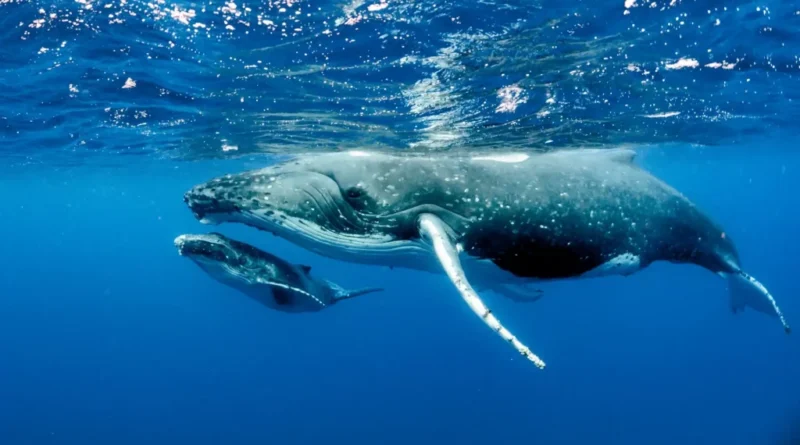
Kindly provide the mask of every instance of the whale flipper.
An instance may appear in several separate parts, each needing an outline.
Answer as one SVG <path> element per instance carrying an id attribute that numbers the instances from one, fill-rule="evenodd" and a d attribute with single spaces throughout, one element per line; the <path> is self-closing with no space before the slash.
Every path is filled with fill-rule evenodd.
<path id="1" fill-rule="evenodd" d="M 557 151 L 551 153 L 551 155 L 564 156 L 579 156 L 583 157 L 588 156 L 595 156 L 599 158 L 603 158 L 623 164 L 633 164 L 637 154 L 634 150 L 627 148 L 587 148 L 585 149 L 565 149 Z"/>
<path id="2" fill-rule="evenodd" d="M 758 280 L 742 271 L 725 274 L 728 281 L 731 309 L 735 312 L 742 310 L 747 306 L 757 311 L 779 318 L 787 335 L 791 330 L 774 298 L 769 292 Z"/>
<path id="3" fill-rule="evenodd" d="M 636 152 L 633 150 L 625 148 L 618 148 L 616 149 L 605 149 L 607 156 L 614 161 L 619 162 L 625 164 L 632 164 L 636 157 Z"/>
<path id="4" fill-rule="evenodd" d="M 258 282 L 262 285 L 267 287 L 278 305 L 289 305 L 292 301 L 292 294 L 296 295 L 302 298 L 306 298 L 313 301 L 321 307 L 326 307 L 327 305 L 324 301 L 308 292 L 307 291 L 296 286 L 289 285 L 285 283 L 273 280 L 259 279 Z"/>
<path id="5" fill-rule="evenodd" d="M 436 255 L 444 270 L 472 311 L 477 315 L 491 328 L 507 341 L 520 353 L 542 370 L 546 364 L 526 346 L 519 341 L 513 334 L 504 327 L 485 305 L 468 281 L 461 265 L 456 247 L 448 233 L 447 227 L 443 221 L 435 215 L 425 213 L 420 215 L 418 220 L 420 233 L 433 247 Z"/>

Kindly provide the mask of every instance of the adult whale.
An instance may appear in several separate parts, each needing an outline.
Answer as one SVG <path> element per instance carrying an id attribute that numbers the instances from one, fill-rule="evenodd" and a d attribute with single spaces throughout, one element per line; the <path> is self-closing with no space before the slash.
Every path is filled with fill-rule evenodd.
<path id="1" fill-rule="evenodd" d="M 735 246 L 725 232 L 685 197 L 635 164 L 633 150 L 572 150 L 546 153 L 468 156 L 451 155 L 403 156 L 362 152 L 346 152 L 301 156 L 266 168 L 217 178 L 192 188 L 183 197 L 197 218 L 204 223 L 238 222 L 266 230 L 321 255 L 352 262 L 437 271 L 444 270 L 473 311 L 539 368 L 545 364 L 501 325 L 481 301 L 474 289 L 492 289 L 504 294 L 504 287 L 524 295 L 531 281 L 634 273 L 657 260 L 697 264 L 728 279 L 731 309 L 735 312 L 747 306 L 779 318 L 788 334 L 790 329 L 777 305 L 765 287 L 742 270 Z"/>

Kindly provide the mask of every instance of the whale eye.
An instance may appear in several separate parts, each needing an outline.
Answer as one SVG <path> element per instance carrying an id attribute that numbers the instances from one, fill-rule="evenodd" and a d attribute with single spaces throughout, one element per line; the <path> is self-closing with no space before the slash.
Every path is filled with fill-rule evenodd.
<path id="1" fill-rule="evenodd" d="M 374 206 L 374 201 L 370 195 L 367 188 L 366 188 L 360 183 L 344 190 L 343 191 L 344 200 L 345 199 L 351 207 L 359 211 L 366 211 Z"/>
<path id="2" fill-rule="evenodd" d="M 364 190 L 358 187 L 351 187 L 346 191 L 346 195 L 348 198 L 355 199 L 359 198 L 364 195 Z"/>

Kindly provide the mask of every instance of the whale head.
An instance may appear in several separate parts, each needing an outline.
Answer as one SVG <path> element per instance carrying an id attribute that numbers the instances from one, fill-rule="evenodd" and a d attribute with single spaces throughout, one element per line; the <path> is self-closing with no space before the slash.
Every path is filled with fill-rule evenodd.
<path id="1" fill-rule="evenodd" d="M 179 254 L 190 259 L 211 276 L 219 281 L 240 286 L 247 286 L 255 283 L 259 270 L 259 262 L 246 253 L 245 250 L 253 249 L 247 245 L 233 241 L 220 234 L 214 232 L 207 234 L 186 234 L 178 236 L 174 241 L 175 246 L 178 250 Z"/>
<path id="2" fill-rule="evenodd" d="M 381 256 L 395 256 L 419 250 L 416 215 L 431 208 L 424 203 L 434 201 L 439 190 L 434 186 L 425 183 L 420 171 L 407 165 L 402 157 L 355 152 L 343 152 L 301 157 L 265 168 L 217 178 L 195 186 L 185 194 L 184 200 L 198 219 L 207 224 L 237 222 L 270 232 L 300 246 L 323 255 L 357 262 L 382 263 Z"/>

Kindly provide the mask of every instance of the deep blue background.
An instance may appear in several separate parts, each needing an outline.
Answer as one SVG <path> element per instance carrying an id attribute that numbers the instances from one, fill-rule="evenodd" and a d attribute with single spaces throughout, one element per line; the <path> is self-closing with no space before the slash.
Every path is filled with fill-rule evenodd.
<path id="1" fill-rule="evenodd" d="M 658 264 L 632 277 L 547 284 L 543 300 L 526 306 L 488 295 L 493 311 L 550 366 L 542 373 L 520 358 L 471 314 L 443 276 L 334 263 L 247 228 L 199 226 L 180 199 L 186 189 L 217 174 L 265 164 L 253 154 L 360 148 L 407 150 L 543 149 L 597 145 L 680 143 L 644 151 L 638 161 L 687 194 L 720 223 L 738 245 L 746 269 L 771 289 L 795 329 L 800 323 L 798 280 L 800 157 L 795 151 L 800 93 L 800 1 L 777 0 L 683 1 L 641 0 L 625 14 L 624 0 L 390 0 L 384 9 L 373 10 L 380 0 L 238 1 L 233 13 L 228 1 L 0 0 L 0 445 L 77 444 L 498 444 L 774 444 L 794 428 L 800 441 L 800 343 L 762 313 L 730 314 L 724 281 L 696 267 Z M 388 289 L 315 314 L 289 315 L 269 311 L 214 281 L 177 253 L 171 242 L 177 234 L 215 230 L 312 266 L 317 274 L 349 287 L 382 285 Z M 500 90 L 516 85 L 524 99 L 512 113 L 498 112 Z M 680 58 L 697 60 L 697 68 L 666 69 Z M 171 14 L 191 9 L 197 14 L 184 24 Z M 723 62 L 735 65 L 730 70 L 705 66 Z M 137 87 L 122 88 L 129 77 Z"/>
<path id="2" fill-rule="evenodd" d="M 444 276 L 343 264 L 313 256 L 263 233 L 236 226 L 213 228 L 291 259 L 312 264 L 318 276 L 334 278 L 344 286 L 386 286 L 387 292 L 361 297 L 316 314 L 287 314 L 272 312 L 207 277 L 189 261 L 178 256 L 171 242 L 179 234 L 213 230 L 196 222 L 180 198 L 187 188 L 218 174 L 268 163 L 266 158 L 232 161 L 133 163 L 126 167 L 3 167 L 0 171 L 0 378 L 0 444 L 14 444 L 362 444 L 457 443 L 774 444 L 797 420 L 800 397 L 800 347 L 796 336 L 785 336 L 777 321 L 751 311 L 734 316 L 728 309 L 725 282 L 698 267 L 659 264 L 631 277 L 547 284 L 543 300 L 527 306 L 488 296 L 496 314 L 550 365 L 542 372 L 520 358 L 468 311 Z M 800 325 L 800 301 L 797 296 L 800 159 L 789 143 L 772 142 L 761 145 L 706 149 L 676 146 L 644 150 L 637 161 L 688 195 L 724 226 L 738 245 L 746 270 L 763 282 L 777 298 L 790 322 Z"/>

